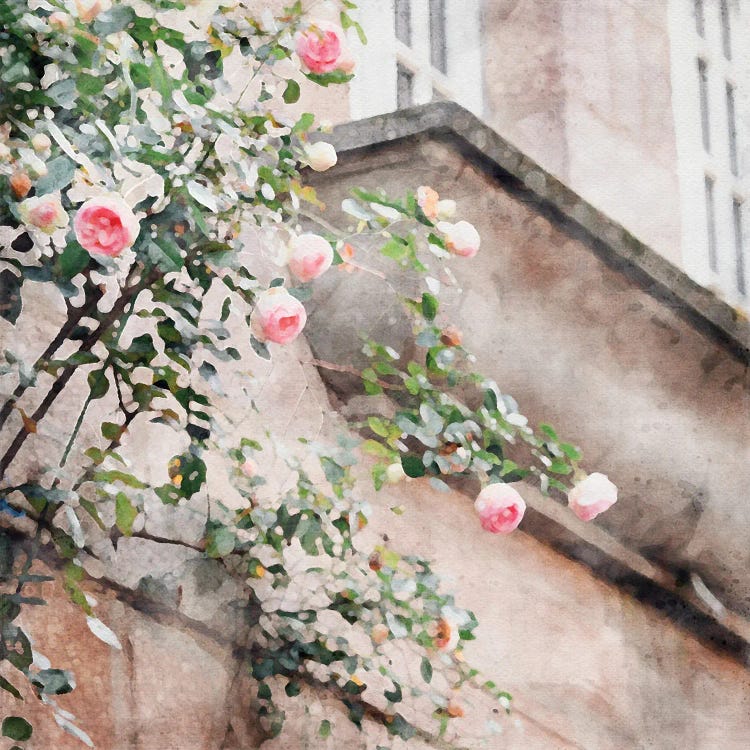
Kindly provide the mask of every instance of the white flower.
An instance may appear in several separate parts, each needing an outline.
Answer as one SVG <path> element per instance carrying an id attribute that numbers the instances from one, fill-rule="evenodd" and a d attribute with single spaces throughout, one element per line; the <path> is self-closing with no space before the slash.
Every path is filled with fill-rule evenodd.
<path id="1" fill-rule="evenodd" d="M 324 141 L 320 141 L 315 143 L 307 145 L 305 149 L 305 158 L 309 166 L 315 171 L 325 171 L 334 166 L 337 162 L 337 155 L 333 145 Z"/>

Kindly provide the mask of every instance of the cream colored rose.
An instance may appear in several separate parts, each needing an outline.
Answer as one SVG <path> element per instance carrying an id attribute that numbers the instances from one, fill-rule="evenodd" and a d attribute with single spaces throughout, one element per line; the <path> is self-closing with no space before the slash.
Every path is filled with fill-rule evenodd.
<path id="1" fill-rule="evenodd" d="M 323 141 L 319 141 L 305 146 L 305 159 L 307 164 L 315 171 L 325 171 L 334 166 L 337 162 L 337 155 L 333 145 Z"/>
<path id="2" fill-rule="evenodd" d="M 59 195 L 49 195 L 28 198 L 19 205 L 19 213 L 25 224 L 35 227 L 48 234 L 52 234 L 56 229 L 67 227 L 69 218 L 61 203 Z"/>

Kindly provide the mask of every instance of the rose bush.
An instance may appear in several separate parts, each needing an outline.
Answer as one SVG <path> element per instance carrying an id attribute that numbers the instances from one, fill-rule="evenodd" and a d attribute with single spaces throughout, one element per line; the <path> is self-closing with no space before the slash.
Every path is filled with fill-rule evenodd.
<path id="1" fill-rule="evenodd" d="M 407 740 L 418 731 L 398 704 L 420 695 L 430 702 L 437 736 L 464 712 L 457 693 L 476 684 L 507 707 L 509 698 L 463 660 L 461 643 L 472 638 L 477 621 L 444 591 L 428 562 L 385 546 L 364 550 L 355 536 L 368 523 L 369 505 L 355 491 L 364 455 L 376 489 L 422 477 L 441 490 L 456 477 L 474 477 L 486 486 L 476 499 L 477 529 L 506 534 L 522 522 L 525 501 L 509 484 L 525 480 L 569 500 L 572 511 L 588 521 L 614 502 L 617 489 L 597 473 L 570 489 L 569 478 L 580 476 L 581 453 L 546 424 L 532 429 L 511 396 L 473 369 L 460 332 L 443 319 L 433 278 L 447 261 L 465 262 L 480 250 L 479 232 L 467 221 L 452 222 L 458 207 L 425 185 L 400 198 L 355 188 L 341 208 L 357 221 L 355 232 L 332 227 L 302 168 L 328 169 L 337 162 L 334 146 L 309 139 L 320 126 L 314 115 L 293 110 L 306 80 L 324 87 L 349 81 L 354 67 L 345 29 L 362 35 L 348 0 L 339 3 L 339 23 L 307 18 L 299 1 L 276 15 L 249 2 L 183 4 L 169 0 L 122 1 L 0 0 L 0 217 L 3 227 L 0 275 L 6 302 L 0 310 L 8 325 L 18 324 L 30 281 L 44 285 L 51 306 L 64 310 L 64 321 L 33 362 L 19 335 L 4 351 L 3 453 L 0 457 L 0 542 L 12 551 L 2 573 L 0 663 L 13 675 L 0 679 L 2 693 L 21 698 L 19 677 L 52 710 L 59 725 L 90 745 L 88 734 L 54 700 L 76 685 L 70 671 L 50 666 L 19 622 L 23 608 L 42 606 L 36 590 L 47 578 L 33 571 L 41 553 L 58 559 L 66 593 L 83 612 L 92 634 L 117 649 L 117 635 L 96 616 L 94 599 L 87 595 L 87 569 L 106 570 L 120 537 L 150 538 L 145 521 L 203 499 L 208 507 L 208 464 L 218 460 L 232 485 L 233 503 L 218 502 L 205 517 L 198 551 L 237 581 L 242 593 L 236 604 L 253 628 L 246 666 L 257 682 L 258 720 L 270 737 L 282 730 L 279 696 L 295 696 L 305 684 L 337 697 L 358 726 L 366 716 Z M 413 359 L 373 340 L 364 345 L 370 366 L 359 372 L 346 363 L 317 363 L 355 376 L 365 395 L 392 397 L 394 417 L 377 408 L 335 445 L 305 438 L 283 457 L 295 480 L 272 491 L 263 474 L 266 456 L 277 448 L 271 434 L 242 435 L 241 395 L 228 398 L 223 384 L 243 378 L 258 381 L 247 358 L 268 358 L 302 334 L 315 281 L 332 266 L 377 277 L 413 272 L 416 290 L 402 301 L 414 328 Z M 136 457 L 129 459 L 130 429 L 173 429 L 177 447 L 157 482 Z M 62 394 L 79 412 L 63 429 L 61 449 L 30 463 L 19 458 Z M 392 642 L 405 643 L 421 664 L 419 679 L 389 655 Z M 368 269 L 368 242 L 389 273 Z M 332 612 L 339 620 L 334 634 L 322 623 Z M 358 651 L 356 634 L 363 634 L 373 651 Z"/>

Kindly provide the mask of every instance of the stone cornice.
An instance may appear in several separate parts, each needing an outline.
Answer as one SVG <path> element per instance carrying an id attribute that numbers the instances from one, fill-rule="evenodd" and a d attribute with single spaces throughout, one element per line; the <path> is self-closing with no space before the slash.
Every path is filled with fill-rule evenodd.
<path id="1" fill-rule="evenodd" d="M 340 153 L 374 149 L 406 139 L 424 136 L 448 138 L 459 151 L 474 164 L 502 181 L 511 189 L 524 194 L 524 200 L 535 200 L 540 211 L 586 235 L 594 251 L 609 265 L 616 268 L 635 281 L 651 295 L 661 300 L 693 326 L 719 343 L 741 361 L 750 363 L 750 323 L 744 315 L 695 282 L 670 262 L 630 234 L 627 230 L 587 202 L 467 110 L 452 102 L 439 102 L 336 126 L 333 143 Z"/>

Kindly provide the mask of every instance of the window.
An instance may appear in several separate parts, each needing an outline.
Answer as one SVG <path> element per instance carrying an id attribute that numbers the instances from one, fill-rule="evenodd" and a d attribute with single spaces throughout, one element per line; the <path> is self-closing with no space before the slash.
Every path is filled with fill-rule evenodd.
<path id="1" fill-rule="evenodd" d="M 712 271 L 717 271 L 716 225 L 715 214 L 714 180 L 709 176 L 705 176 L 704 184 L 705 190 L 706 235 L 709 265 Z"/>
<path id="2" fill-rule="evenodd" d="M 429 32 L 430 40 L 430 55 L 432 67 L 444 74 L 448 74 L 447 60 L 446 20 L 445 13 L 445 0 L 430 0 L 429 5 L 429 15 L 430 25 Z"/>
<path id="3" fill-rule="evenodd" d="M 359 20 L 368 32 L 369 44 L 358 49 L 358 69 L 351 85 L 351 114 L 354 119 L 380 114 L 401 108 L 441 100 L 454 100 L 476 114 L 482 114 L 481 24 L 480 15 L 482 0 L 359 0 Z"/>
<path id="4" fill-rule="evenodd" d="M 682 223 L 682 262 L 684 270 L 697 281 L 714 289 L 730 303 L 750 310 L 750 260 L 745 213 L 750 185 L 748 171 L 750 144 L 744 124 L 750 121 L 750 57 L 732 43 L 750 34 L 750 3 L 733 0 L 669 0 L 670 52 Z"/>
<path id="5" fill-rule="evenodd" d="M 411 45 L 411 4 L 410 0 L 395 0 L 394 14 L 395 18 L 395 32 L 396 38 L 407 46 Z"/>
<path id="6" fill-rule="evenodd" d="M 747 292 L 745 269 L 745 259 L 744 242 L 742 234 L 743 227 L 742 216 L 742 202 L 735 197 L 733 200 L 733 223 L 735 243 L 735 266 L 737 290 L 743 297 Z"/>
<path id="7" fill-rule="evenodd" d="M 730 167 L 733 175 L 739 176 L 738 165 L 738 153 L 735 104 L 735 90 L 733 84 L 727 83 L 726 88 L 727 115 L 728 135 L 729 149 Z"/>
<path id="8" fill-rule="evenodd" d="M 697 33 L 702 37 L 705 35 L 705 28 L 704 5 L 703 0 L 694 0 L 694 9 L 695 25 Z"/>
<path id="9" fill-rule="evenodd" d="M 704 148 L 707 152 L 710 152 L 710 122 L 708 92 L 708 79 L 707 64 L 705 60 L 698 58 L 699 89 L 702 139 Z"/>
<path id="10" fill-rule="evenodd" d="M 727 60 L 732 60 L 731 30 L 731 20 L 727 0 L 720 0 L 720 9 L 721 31 L 723 53 Z"/>

